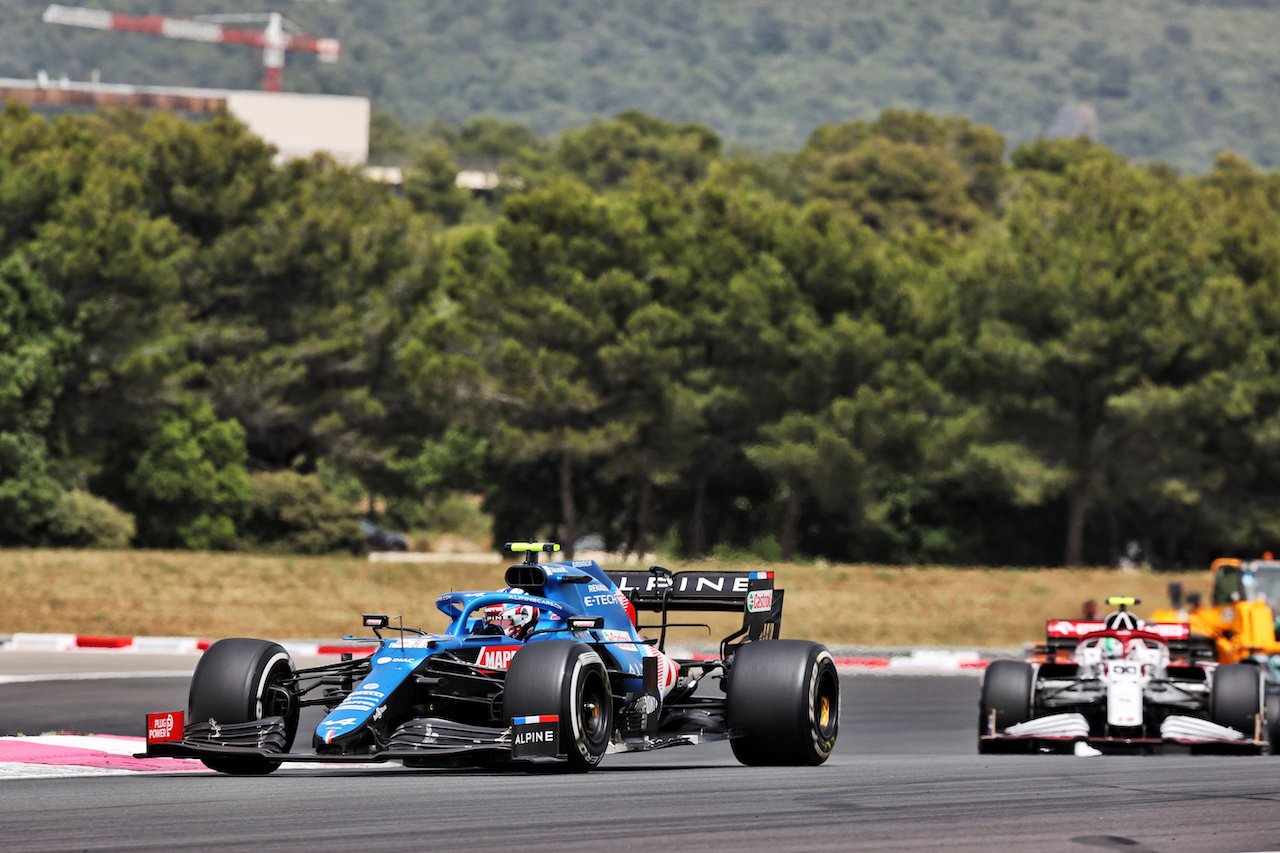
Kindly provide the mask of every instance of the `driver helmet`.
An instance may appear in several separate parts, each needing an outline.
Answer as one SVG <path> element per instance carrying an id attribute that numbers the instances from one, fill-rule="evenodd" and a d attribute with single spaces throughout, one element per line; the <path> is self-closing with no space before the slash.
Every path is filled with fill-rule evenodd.
<path id="1" fill-rule="evenodd" d="M 1107 659 L 1118 659 L 1122 657 L 1124 653 L 1124 645 L 1119 639 L 1112 637 L 1106 637 L 1101 640 L 1099 645 L 1103 657 Z"/>
<path id="2" fill-rule="evenodd" d="M 528 604 L 511 603 L 503 605 L 492 605 L 485 607 L 485 625 L 494 626 L 507 636 L 519 640 L 524 640 L 533 629 L 539 617 L 538 609 Z M 509 588 L 504 592 L 525 594 L 525 590 L 518 588 Z"/>
<path id="3" fill-rule="evenodd" d="M 1107 630 L 1140 630 L 1141 624 L 1137 617 L 1131 612 L 1122 610 L 1108 615 L 1105 621 L 1105 626 Z"/>

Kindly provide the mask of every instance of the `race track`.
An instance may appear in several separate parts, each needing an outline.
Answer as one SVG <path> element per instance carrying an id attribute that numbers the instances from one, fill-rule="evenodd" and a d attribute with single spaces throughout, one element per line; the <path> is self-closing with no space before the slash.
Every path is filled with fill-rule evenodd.
<path id="1" fill-rule="evenodd" d="M 608 756 L 599 770 L 579 777 L 542 772 L 410 771 L 395 765 L 356 769 L 288 765 L 268 778 L 231 778 L 206 772 L 36 779 L 0 777 L 0 850 L 385 850 L 542 851 L 605 850 L 810 851 L 815 850 L 1132 851 L 1259 851 L 1280 849 L 1280 757 L 1157 757 L 977 756 L 974 741 L 979 680 L 976 676 L 845 676 L 841 739 L 832 760 L 817 769 L 744 768 L 723 743 L 637 755 Z M 58 731 L 141 736 L 144 712 L 184 707 L 190 657 L 137 661 L 138 655 L 0 655 L 0 736 Z M 53 668 L 68 676 L 114 673 L 114 677 L 25 681 Z M 122 659 L 139 673 L 120 672 Z"/>

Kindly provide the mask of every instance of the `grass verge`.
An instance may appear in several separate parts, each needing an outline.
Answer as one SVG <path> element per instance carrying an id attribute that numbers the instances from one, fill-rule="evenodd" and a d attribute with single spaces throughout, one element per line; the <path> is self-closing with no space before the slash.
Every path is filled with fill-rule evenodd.
<path id="1" fill-rule="evenodd" d="M 328 639 L 362 631 L 358 616 L 365 611 L 403 616 L 406 625 L 438 632 L 448 621 L 433 607 L 436 596 L 453 590 L 501 588 L 505 564 L 375 562 L 349 557 L 290 557 L 150 551 L 0 550 L 0 635 L 21 632 L 205 637 L 250 636 L 277 639 Z M 1178 579 L 1188 591 L 1209 592 L 1209 571 L 1179 574 L 1103 569 L 1022 569 L 747 563 L 713 560 L 694 563 L 667 562 L 674 571 L 695 568 L 728 570 L 773 569 L 777 586 L 786 590 L 782 635 L 816 640 L 835 646 L 955 646 L 1009 649 L 1042 638 L 1046 619 L 1079 617 L 1084 600 L 1102 603 L 1108 595 L 1135 595 L 1144 603 L 1135 609 L 1141 615 L 1166 604 L 1167 583 Z M 710 629 L 680 629 L 672 637 L 693 642 L 716 641 L 742 624 L 739 617 L 707 613 Z"/>

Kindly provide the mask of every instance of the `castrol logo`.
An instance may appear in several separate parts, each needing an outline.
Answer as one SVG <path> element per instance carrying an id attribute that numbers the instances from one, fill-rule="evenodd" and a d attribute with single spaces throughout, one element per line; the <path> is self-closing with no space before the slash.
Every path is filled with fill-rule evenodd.
<path id="1" fill-rule="evenodd" d="M 753 613 L 770 611 L 772 606 L 772 589 L 760 590 L 749 593 L 747 599 L 747 611 Z"/>

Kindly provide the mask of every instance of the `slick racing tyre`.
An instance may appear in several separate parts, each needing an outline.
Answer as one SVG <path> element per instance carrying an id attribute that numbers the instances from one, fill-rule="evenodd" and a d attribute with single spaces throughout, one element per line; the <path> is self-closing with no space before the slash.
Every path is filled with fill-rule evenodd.
<path id="1" fill-rule="evenodd" d="M 822 644 L 801 640 L 769 640 L 746 643 L 737 649 L 730 665 L 726 688 L 727 698 L 726 718 L 733 754 L 745 765 L 818 765 L 826 761 L 834 748 L 838 732 L 840 703 L 840 685 L 832 655 Z"/>
<path id="2" fill-rule="evenodd" d="M 987 667 L 982 683 L 978 726 L 979 740 L 978 745 L 980 754 L 1002 753 L 1026 750 L 1026 744 L 982 740 L 981 736 L 988 733 L 990 712 L 994 710 L 996 717 L 995 723 L 997 731 L 1030 720 L 1033 714 L 1034 670 L 1027 662 L 1008 660 L 996 660 Z"/>
<path id="3" fill-rule="evenodd" d="M 1266 734 L 1271 754 L 1277 754 L 1280 750 L 1280 687 L 1268 682 L 1265 692 L 1265 703 L 1266 709 L 1265 726 Z"/>
<path id="4" fill-rule="evenodd" d="M 560 746 L 568 761 L 568 768 L 578 771 L 588 770 L 598 765 L 610 742 L 613 732 L 613 706 L 608 675 L 601 657 L 586 644 L 570 640 L 543 640 L 524 645 L 512 658 L 505 680 L 503 703 L 506 723 L 510 726 L 516 717 L 547 715 L 558 715 L 560 719 Z"/>
<path id="5" fill-rule="evenodd" d="M 1263 676 L 1260 668 L 1252 664 L 1230 664 L 1218 666 L 1214 672 L 1210 698 L 1210 717 L 1213 722 L 1236 730 L 1251 739 L 1255 736 L 1256 715 L 1263 712 Z"/>
<path id="6" fill-rule="evenodd" d="M 193 675 L 189 694 L 188 721 L 193 723 L 214 720 L 221 724 L 245 723 L 271 716 L 283 716 L 286 724 L 284 752 L 290 749 L 298 726 L 299 710 L 288 689 L 281 685 L 294 676 L 294 667 L 286 650 L 278 644 L 256 639 L 235 638 L 216 641 L 202 655 Z M 203 764 L 217 771 L 235 775 L 260 775 L 269 773 L 280 767 L 280 762 L 255 756 L 218 756 L 202 756 Z"/>

